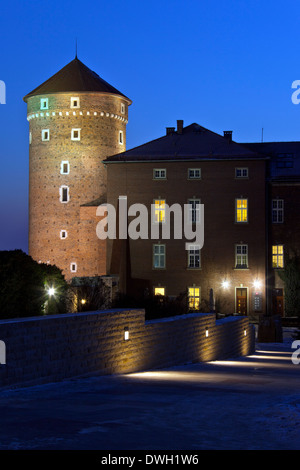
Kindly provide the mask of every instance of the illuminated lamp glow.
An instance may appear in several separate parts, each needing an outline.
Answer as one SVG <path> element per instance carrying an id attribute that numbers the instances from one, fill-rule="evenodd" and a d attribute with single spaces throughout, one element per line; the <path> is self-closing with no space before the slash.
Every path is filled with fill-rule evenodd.
<path id="1" fill-rule="evenodd" d="M 48 288 L 48 294 L 49 296 L 53 296 L 55 293 L 55 289 L 53 287 L 49 287 L 51 288 Z"/>

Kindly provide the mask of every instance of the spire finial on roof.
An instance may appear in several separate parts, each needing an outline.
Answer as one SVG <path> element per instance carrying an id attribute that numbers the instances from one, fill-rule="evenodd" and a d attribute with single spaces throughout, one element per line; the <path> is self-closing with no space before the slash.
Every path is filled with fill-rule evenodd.
<path id="1" fill-rule="evenodd" d="M 77 59 L 77 37 L 76 40 L 76 48 L 75 59 Z"/>

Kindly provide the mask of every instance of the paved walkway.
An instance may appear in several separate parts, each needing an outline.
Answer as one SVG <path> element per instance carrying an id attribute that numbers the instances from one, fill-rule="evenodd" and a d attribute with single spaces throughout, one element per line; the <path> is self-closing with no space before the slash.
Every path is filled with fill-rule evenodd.
<path id="1" fill-rule="evenodd" d="M 39 386 L 17 390 L 0 392 L 0 449 L 70 449 L 172 451 L 189 450 L 195 452 L 206 449 L 300 449 L 300 365 L 294 365 L 291 360 L 292 349 L 287 341 L 283 344 L 258 344 L 256 353 L 252 356 L 231 361 L 193 364 L 166 370 L 119 376 L 94 377 L 66 381 L 62 383 Z"/>

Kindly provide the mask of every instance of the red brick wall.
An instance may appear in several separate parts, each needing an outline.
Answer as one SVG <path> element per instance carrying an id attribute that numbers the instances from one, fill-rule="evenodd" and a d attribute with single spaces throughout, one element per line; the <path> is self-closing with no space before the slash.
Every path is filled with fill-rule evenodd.
<path id="1" fill-rule="evenodd" d="M 265 296 L 264 290 L 266 229 L 265 216 L 265 161 L 246 161 L 222 161 L 143 163 L 120 163 L 108 164 L 108 203 L 116 205 L 119 194 L 128 196 L 128 206 L 134 203 L 143 203 L 149 208 L 155 198 L 160 197 L 166 199 L 167 204 L 171 205 L 175 203 L 186 204 L 189 198 L 198 197 L 204 205 L 205 217 L 204 244 L 201 254 L 201 269 L 187 269 L 187 252 L 185 248 L 185 240 L 161 240 L 161 243 L 166 243 L 166 270 L 153 269 L 152 258 L 152 240 L 142 240 L 130 241 L 131 274 L 134 279 L 148 279 L 152 287 L 159 285 L 166 287 L 166 295 L 176 296 L 194 284 L 201 287 L 201 294 L 204 308 L 209 299 L 209 292 L 212 287 L 225 313 L 234 312 L 236 308 L 235 301 L 235 289 L 242 285 L 248 289 L 248 312 L 253 313 L 252 297 L 254 280 L 257 278 L 263 282 L 263 301 Z M 235 224 L 235 198 L 248 198 L 249 210 L 249 222 L 245 224 Z M 235 246 L 239 243 L 248 244 L 249 258 L 249 270 L 235 269 Z M 237 166 L 249 167 L 249 178 L 241 180 L 235 179 L 235 170 Z M 202 172 L 201 180 L 187 180 L 187 169 L 200 167 Z M 161 181 L 153 180 L 153 168 L 167 168 L 167 179 Z M 113 244 L 110 240 L 107 250 L 108 269 L 111 269 Z M 226 291 L 220 286 L 224 279 L 230 280 L 230 288 Z"/>
<path id="2" fill-rule="evenodd" d="M 62 269 L 67 279 L 73 276 L 94 275 L 106 274 L 103 270 L 104 263 L 90 263 L 91 256 L 103 254 L 101 250 L 96 252 L 96 229 L 95 220 L 80 222 L 80 206 L 95 200 L 101 196 L 106 199 L 106 171 L 102 161 L 106 156 L 126 150 L 126 126 L 128 115 L 128 103 L 119 96 L 96 93 L 65 93 L 41 96 L 34 96 L 28 99 L 28 110 L 29 130 L 32 138 L 29 150 L 30 158 L 29 197 L 29 253 L 35 260 L 55 264 Z M 70 201 L 65 204 L 59 201 L 59 189 L 62 184 L 70 187 Z M 80 109 L 70 109 L 70 96 L 80 96 Z M 81 141 L 71 141 L 71 128 L 81 128 Z M 60 173 L 61 161 L 68 161 L 70 165 L 70 172 L 67 176 Z M 41 137 L 41 129 L 50 129 L 50 141 L 43 142 Z M 49 99 L 49 109 L 40 111 L 40 97 Z M 77 272 L 72 274 L 69 267 L 72 262 L 77 263 Z M 67 230 L 68 237 L 61 241 L 60 234 L 61 229 Z M 92 245 L 91 250 L 92 254 L 87 258 L 87 246 L 90 242 Z M 123 131 L 123 145 L 119 144 L 119 131 Z M 126 104 L 125 114 L 121 114 L 121 102 Z"/>

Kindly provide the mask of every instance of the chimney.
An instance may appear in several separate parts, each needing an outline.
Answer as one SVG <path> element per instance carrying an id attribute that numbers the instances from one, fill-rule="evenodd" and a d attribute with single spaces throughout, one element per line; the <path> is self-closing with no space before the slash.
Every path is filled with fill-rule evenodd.
<path id="1" fill-rule="evenodd" d="M 224 131 L 223 134 L 224 132 L 224 137 L 229 141 L 227 142 L 232 142 L 232 131 Z"/>
<path id="2" fill-rule="evenodd" d="M 177 120 L 177 132 L 178 134 L 182 134 L 183 130 L 183 120 Z"/>
<path id="3" fill-rule="evenodd" d="M 174 133 L 175 131 L 175 127 L 167 127 L 166 130 L 166 135 L 170 135 Z"/>

